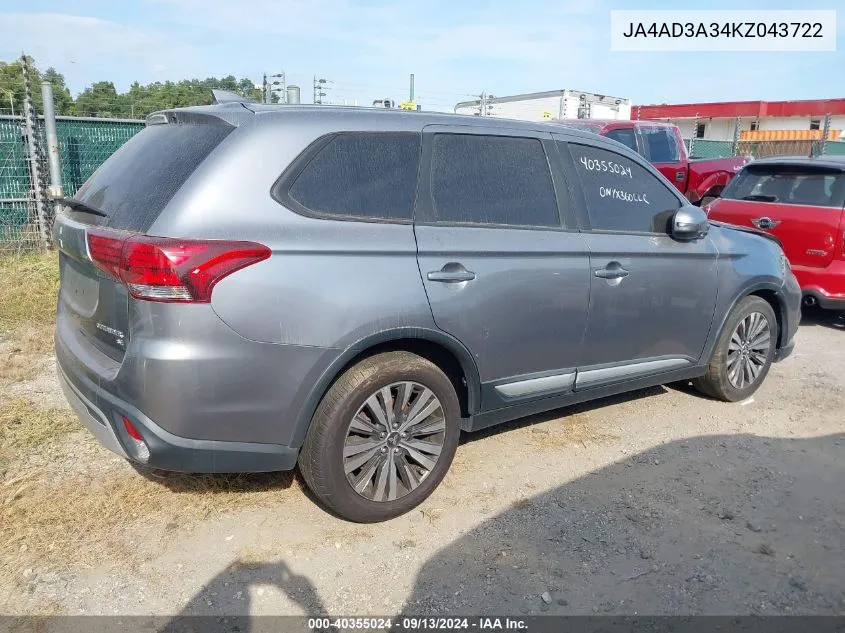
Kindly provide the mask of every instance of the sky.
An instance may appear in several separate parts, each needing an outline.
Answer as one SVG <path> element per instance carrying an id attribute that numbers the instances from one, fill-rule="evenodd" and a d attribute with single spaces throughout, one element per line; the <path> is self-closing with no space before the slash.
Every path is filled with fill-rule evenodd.
<path id="1" fill-rule="evenodd" d="M 133 83 L 233 75 L 261 82 L 262 74 L 284 71 L 288 82 L 301 86 L 303 102 L 311 102 L 313 76 L 328 80 L 326 102 L 370 104 L 373 99 L 388 97 L 397 101 L 407 98 L 409 73 L 415 73 L 417 102 L 425 109 L 450 111 L 457 101 L 469 100 L 483 91 L 497 96 L 568 88 L 632 99 L 634 104 L 745 100 L 777 100 L 845 97 L 845 14 L 839 2 L 765 0 L 758 2 L 708 2 L 702 9 L 838 9 L 837 52 L 719 53 L 611 53 L 609 29 L 611 9 L 678 9 L 677 2 L 598 0 L 281 0 L 32 0 L 22 3 L 0 0 L 0 60 L 10 61 L 25 51 L 43 70 L 51 65 L 64 75 L 74 95 L 95 81 L 110 79 L 121 92 Z"/>

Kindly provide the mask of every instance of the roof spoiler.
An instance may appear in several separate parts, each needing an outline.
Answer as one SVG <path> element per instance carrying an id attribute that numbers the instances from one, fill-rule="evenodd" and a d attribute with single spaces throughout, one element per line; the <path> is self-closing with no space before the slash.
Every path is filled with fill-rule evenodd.
<path id="1" fill-rule="evenodd" d="M 213 100 L 211 104 L 215 105 L 229 103 L 256 103 L 256 102 L 248 98 L 229 91 L 217 89 L 212 89 Z"/>

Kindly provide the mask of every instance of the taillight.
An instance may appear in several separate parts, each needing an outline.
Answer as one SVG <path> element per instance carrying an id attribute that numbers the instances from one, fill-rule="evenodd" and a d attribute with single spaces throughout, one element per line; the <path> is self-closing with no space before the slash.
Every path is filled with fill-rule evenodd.
<path id="1" fill-rule="evenodd" d="M 229 274 L 270 257 L 271 250 L 262 244 L 242 241 L 200 240 L 154 237 L 135 234 L 126 234 L 100 229 L 89 229 L 87 233 L 88 252 L 94 264 L 126 285 L 132 297 L 151 301 L 203 303 L 210 302 L 213 286 Z"/>
<path id="2" fill-rule="evenodd" d="M 129 446 L 130 450 L 139 461 L 146 462 L 149 460 L 150 452 L 148 447 L 141 434 L 132 423 L 130 419 L 125 416 L 121 416 L 124 427 L 129 437 Z"/>

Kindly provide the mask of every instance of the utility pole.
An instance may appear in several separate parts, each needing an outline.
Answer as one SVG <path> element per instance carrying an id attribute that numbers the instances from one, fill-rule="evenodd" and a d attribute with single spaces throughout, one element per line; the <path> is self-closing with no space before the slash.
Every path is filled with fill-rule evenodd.
<path id="1" fill-rule="evenodd" d="M 269 91 L 270 90 L 267 75 L 266 73 L 263 74 L 262 91 L 262 102 L 266 104 L 270 102 Z"/>
<path id="2" fill-rule="evenodd" d="M 313 103 L 316 104 L 322 105 L 322 97 L 328 96 L 326 92 L 325 92 L 327 80 L 323 78 L 319 79 L 314 75 L 313 84 Z"/>
<path id="3" fill-rule="evenodd" d="M 828 139 L 830 132 L 831 119 L 831 115 L 832 114 L 828 113 L 825 115 L 822 133 L 822 138 L 820 150 L 821 155 L 824 155 L 826 151 L 826 147 Z"/>
<path id="4" fill-rule="evenodd" d="M 264 103 L 273 103 L 273 93 L 281 90 L 282 96 L 279 100 L 283 103 L 286 102 L 286 80 L 284 71 L 271 75 L 264 75 L 265 86 L 264 91 Z"/>
<path id="5" fill-rule="evenodd" d="M 741 117 L 736 117 L 735 122 L 733 138 L 731 154 L 732 156 L 736 156 L 738 151 L 739 142 L 741 130 Z"/>
<path id="6" fill-rule="evenodd" d="M 485 116 L 486 108 L 486 92 L 482 91 L 482 92 L 479 96 L 479 103 L 477 115 L 481 116 Z"/>
<path id="7" fill-rule="evenodd" d="M 415 78 L 413 73 L 411 73 L 410 76 L 409 102 L 413 104 L 415 101 L 414 96 L 415 98 L 415 89 L 414 91 L 415 85 L 414 87 Z"/>
<path id="8" fill-rule="evenodd" d="M 489 102 L 495 96 L 486 93 L 484 90 L 479 96 L 479 101 L 478 110 L 476 114 L 480 116 L 491 116 L 493 107 L 493 104 Z"/>
<path id="9" fill-rule="evenodd" d="M 42 91 L 43 109 L 48 158 L 48 165 L 50 180 L 49 196 L 55 201 L 63 196 L 61 175 L 60 152 L 56 129 L 55 109 L 53 92 L 51 83 L 44 81 L 41 86 Z"/>

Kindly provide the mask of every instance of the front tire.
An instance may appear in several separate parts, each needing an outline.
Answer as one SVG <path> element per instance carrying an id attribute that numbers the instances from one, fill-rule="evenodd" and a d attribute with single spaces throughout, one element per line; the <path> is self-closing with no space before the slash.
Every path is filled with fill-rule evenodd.
<path id="1" fill-rule="evenodd" d="M 407 352 L 387 352 L 367 358 L 344 372 L 326 393 L 316 411 L 299 456 L 299 469 L 308 487 L 318 499 L 334 512 L 348 520 L 365 523 L 383 521 L 407 512 L 418 505 L 432 493 L 446 474 L 456 451 L 460 432 L 460 406 L 452 382 L 438 367 L 426 359 Z"/>
<path id="2" fill-rule="evenodd" d="M 693 379 L 693 385 L 702 393 L 724 401 L 733 402 L 746 399 L 758 389 L 767 375 L 774 357 L 778 336 L 778 325 L 773 309 L 764 299 L 754 296 L 748 296 L 739 301 L 730 314 L 717 342 L 705 376 Z"/>

